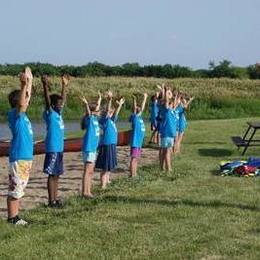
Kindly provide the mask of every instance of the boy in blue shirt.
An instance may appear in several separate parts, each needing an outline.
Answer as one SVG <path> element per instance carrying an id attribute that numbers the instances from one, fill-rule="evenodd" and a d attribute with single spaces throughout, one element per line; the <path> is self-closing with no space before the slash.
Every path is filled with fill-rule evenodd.
<path id="1" fill-rule="evenodd" d="M 110 173 L 117 165 L 117 152 L 116 148 L 118 135 L 116 124 L 117 118 L 118 120 L 118 115 L 125 101 L 123 98 L 116 102 L 118 106 L 117 109 L 112 108 L 112 99 L 113 95 L 111 91 L 107 91 L 107 105 L 105 115 L 101 118 L 100 123 L 101 128 L 103 131 L 103 135 L 101 136 L 101 140 L 100 144 L 99 151 L 96 163 L 96 168 L 102 169 L 101 176 L 100 174 L 101 186 L 104 190 L 110 181 Z"/>
<path id="2" fill-rule="evenodd" d="M 100 107 L 102 98 L 99 92 L 99 97 L 96 104 L 89 104 L 87 100 L 84 96 L 80 98 L 84 102 L 86 112 L 81 122 L 81 126 L 82 130 L 86 130 L 83 138 L 82 153 L 84 165 L 84 171 L 82 181 L 82 198 L 90 199 L 94 197 L 91 192 L 92 176 L 93 176 L 96 158 L 96 153 L 99 142 L 100 131 L 98 118 L 100 114 Z"/>
<path id="3" fill-rule="evenodd" d="M 17 225 L 25 225 L 29 223 L 21 219 L 18 215 L 19 211 L 20 201 L 24 194 L 24 190 L 28 182 L 30 172 L 32 167 L 33 153 L 33 133 L 30 121 L 27 116 L 26 113 L 30 101 L 33 77 L 30 68 L 26 67 L 25 72 L 20 74 L 21 89 L 12 91 L 8 96 L 9 102 L 12 108 L 8 114 L 8 121 L 10 129 L 12 133 L 12 138 L 9 153 L 9 184 L 7 200 L 8 218 L 9 223 Z"/>
<path id="4" fill-rule="evenodd" d="M 62 84 L 62 88 L 61 95 L 55 94 L 49 95 L 50 84 L 49 79 L 46 75 L 42 77 L 42 82 L 44 91 L 44 95 L 46 108 L 43 114 L 43 118 L 46 124 L 47 128 L 47 132 L 45 140 L 45 151 L 46 153 L 44 163 L 43 172 L 48 175 L 47 185 L 48 191 L 48 205 L 51 207 L 57 207 L 61 206 L 61 202 L 57 199 L 58 195 L 58 184 L 60 175 L 63 174 L 63 161 L 64 139 L 64 125 L 62 115 L 62 111 L 66 98 L 66 93 L 65 89 L 67 88 L 69 81 L 69 76 L 62 76 L 61 80 Z"/>
<path id="5" fill-rule="evenodd" d="M 136 98 L 134 96 L 133 101 L 133 112 L 129 118 L 129 122 L 131 122 L 132 127 L 131 138 L 131 142 L 130 144 L 131 148 L 130 157 L 131 155 L 130 168 L 130 177 L 135 177 L 137 174 L 138 159 L 140 158 L 141 154 L 141 150 L 143 142 L 145 135 L 145 126 L 142 118 L 142 114 L 144 110 L 148 95 L 146 94 L 148 93 L 144 93 L 143 101 L 141 107 L 137 106 Z"/>

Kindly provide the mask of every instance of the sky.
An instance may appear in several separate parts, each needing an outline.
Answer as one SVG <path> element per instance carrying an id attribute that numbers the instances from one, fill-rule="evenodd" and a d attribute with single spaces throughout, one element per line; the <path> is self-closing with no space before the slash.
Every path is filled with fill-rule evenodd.
<path id="1" fill-rule="evenodd" d="M 0 44 L 0 63 L 46 62 L 59 65 L 63 64 L 80 65 L 95 61 L 110 65 L 118 65 L 130 62 L 137 62 L 142 65 L 149 64 L 178 64 L 195 68 L 208 68 L 209 61 L 213 60 L 217 63 L 224 59 L 229 59 L 236 66 L 246 66 L 260 61 L 260 0 L 127 0 L 7 0 L 0 0 L 0 23 L 1 27 Z"/>

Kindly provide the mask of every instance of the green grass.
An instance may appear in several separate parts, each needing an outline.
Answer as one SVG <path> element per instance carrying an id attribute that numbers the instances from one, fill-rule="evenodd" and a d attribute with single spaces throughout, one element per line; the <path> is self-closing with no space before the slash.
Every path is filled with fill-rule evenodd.
<path id="1" fill-rule="evenodd" d="M 166 174 L 160 171 L 156 165 L 143 168 L 139 170 L 139 177 L 133 181 L 123 177 L 114 182 L 108 190 L 101 191 L 96 187 L 97 200 L 89 201 L 84 201 L 77 197 L 72 197 L 67 200 L 64 208 L 60 210 L 53 210 L 42 207 L 23 212 L 23 216 L 32 223 L 28 228 L 9 226 L 4 220 L 0 221 L 0 258 L 5 259 L 49 259 L 199 259 L 260 259 L 260 199 L 259 190 L 260 178 L 221 177 L 216 175 L 219 161 L 223 159 L 239 159 L 246 158 L 250 155 L 259 156 L 260 148 L 249 148 L 247 155 L 243 158 L 230 141 L 230 135 L 241 134 L 244 129 L 246 120 L 229 120 L 191 121 L 184 141 L 182 154 L 174 158 L 173 166 L 174 170 L 172 174 Z"/>
<path id="2" fill-rule="evenodd" d="M 123 96 L 127 99 L 120 115 L 121 118 L 127 118 L 131 110 L 131 102 L 133 94 L 137 96 L 139 102 L 141 102 L 142 94 L 146 91 L 151 95 L 155 93 L 156 89 L 156 85 L 165 82 L 170 84 L 176 88 L 189 94 L 196 97 L 188 114 L 189 119 L 214 119 L 235 118 L 251 116 L 256 116 L 260 114 L 260 80 L 239 80 L 220 78 L 222 79 L 195 79 L 185 78 L 169 80 L 170 79 L 146 78 L 108 77 L 88 77 L 84 78 L 73 78 L 68 89 L 68 98 L 64 113 L 65 119 L 79 119 L 83 113 L 83 109 L 78 97 L 79 93 L 84 93 L 91 101 L 96 95 L 98 90 L 104 91 L 111 88 L 115 94 L 116 98 Z M 7 98 L 9 92 L 19 86 L 18 77 L 0 76 L 0 120 L 6 120 L 6 113 L 9 109 Z M 39 78 L 34 79 L 33 94 L 30 108 L 27 110 L 31 119 L 41 119 L 44 106 L 43 103 L 43 93 Z M 52 88 L 54 92 L 60 91 L 60 84 L 58 78 L 52 78 L 53 84 Z M 145 116 L 148 116 L 147 110 Z"/>

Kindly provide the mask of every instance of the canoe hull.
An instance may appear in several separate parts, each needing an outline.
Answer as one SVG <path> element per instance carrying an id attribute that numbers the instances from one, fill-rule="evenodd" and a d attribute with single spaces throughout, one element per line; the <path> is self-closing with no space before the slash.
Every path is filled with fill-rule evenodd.
<path id="1" fill-rule="evenodd" d="M 81 151 L 82 145 L 82 138 L 72 138 L 68 139 L 64 139 L 64 152 L 77 152 Z M 118 133 L 118 146 L 125 146 L 129 144 L 130 143 L 131 131 L 124 131 Z M 9 155 L 9 152 L 10 142 L 0 142 L 0 157 Z M 45 145 L 43 140 L 42 142 L 38 142 L 34 144 L 34 153 L 35 155 L 40 154 L 44 154 L 45 152 Z"/>

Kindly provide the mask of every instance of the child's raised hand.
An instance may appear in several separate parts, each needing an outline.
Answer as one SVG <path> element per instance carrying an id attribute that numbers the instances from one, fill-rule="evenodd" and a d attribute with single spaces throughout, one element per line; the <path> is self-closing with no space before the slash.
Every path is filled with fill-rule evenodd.
<path id="1" fill-rule="evenodd" d="M 22 72 L 22 74 L 21 72 L 19 76 L 20 80 L 20 81 L 22 85 L 26 85 L 27 79 L 25 72 Z"/>
<path id="2" fill-rule="evenodd" d="M 148 94 L 146 92 L 143 94 L 144 98 L 147 98 L 148 96 Z"/>
<path id="3" fill-rule="evenodd" d="M 157 87 L 159 90 L 162 90 L 162 86 L 158 84 Z"/>
<path id="4" fill-rule="evenodd" d="M 122 98 L 118 101 L 117 99 L 116 103 L 121 106 L 125 103 L 125 99 L 123 98 Z"/>
<path id="5" fill-rule="evenodd" d="M 171 90 L 169 89 L 167 89 L 166 92 L 167 97 L 170 99 L 173 97 L 173 94 Z"/>
<path id="6" fill-rule="evenodd" d="M 98 91 L 98 97 L 101 98 L 102 98 L 102 95 L 100 91 Z"/>
<path id="7" fill-rule="evenodd" d="M 45 85 L 49 86 L 50 82 L 49 76 L 47 75 L 43 75 L 41 78 L 42 84 Z"/>
<path id="8" fill-rule="evenodd" d="M 88 105 L 88 102 L 86 98 L 84 97 L 86 96 L 81 96 L 80 98 L 82 102 L 86 105 Z"/>
<path id="9" fill-rule="evenodd" d="M 106 97 L 109 99 L 111 99 L 113 96 L 113 94 L 111 90 L 108 90 L 106 93 Z"/>
<path id="10" fill-rule="evenodd" d="M 32 81 L 33 77 L 30 67 L 27 66 L 25 69 L 25 74 L 27 79 Z"/>
<path id="11" fill-rule="evenodd" d="M 67 73 L 65 76 L 64 74 L 61 78 L 62 84 L 64 86 L 68 86 L 70 79 L 70 77 Z"/>

